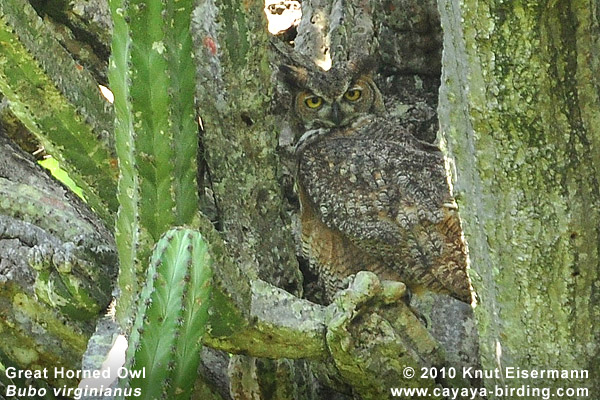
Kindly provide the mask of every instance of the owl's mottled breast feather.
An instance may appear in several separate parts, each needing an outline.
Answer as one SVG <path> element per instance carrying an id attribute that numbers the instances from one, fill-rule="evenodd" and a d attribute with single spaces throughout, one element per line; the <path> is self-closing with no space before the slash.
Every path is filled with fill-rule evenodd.
<path id="1" fill-rule="evenodd" d="M 470 295 L 465 269 L 465 256 L 455 204 L 450 194 L 445 173 L 443 155 L 437 147 L 418 140 L 403 128 L 394 127 L 389 121 L 375 119 L 357 128 L 333 131 L 304 147 L 298 157 L 298 183 L 304 194 L 305 207 L 309 207 L 328 228 L 337 231 L 359 248 L 373 255 L 375 262 L 395 269 L 406 283 L 448 292 L 466 301 Z"/>

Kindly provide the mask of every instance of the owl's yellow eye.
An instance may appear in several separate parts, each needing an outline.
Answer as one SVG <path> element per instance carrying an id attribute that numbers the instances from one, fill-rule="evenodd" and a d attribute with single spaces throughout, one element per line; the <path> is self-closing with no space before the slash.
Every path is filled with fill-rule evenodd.
<path id="1" fill-rule="evenodd" d="M 317 96 L 312 96 L 305 99 L 305 103 L 309 108 L 314 109 L 321 107 L 322 103 L 323 105 L 323 100 L 321 97 Z"/>
<path id="2" fill-rule="evenodd" d="M 356 101 L 361 98 L 362 93 L 363 92 L 359 89 L 349 89 L 344 95 L 345 98 L 350 101 Z"/>

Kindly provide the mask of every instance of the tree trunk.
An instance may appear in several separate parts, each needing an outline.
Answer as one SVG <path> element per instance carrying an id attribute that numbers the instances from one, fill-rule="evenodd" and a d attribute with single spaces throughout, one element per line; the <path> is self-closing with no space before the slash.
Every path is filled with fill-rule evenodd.
<path id="1" fill-rule="evenodd" d="M 0 353 L 7 357 L 1 361 L 6 365 L 15 365 L 23 369 L 78 368 L 88 340 L 94 330 L 96 319 L 107 307 L 111 299 L 111 288 L 116 275 L 117 260 L 112 235 L 82 201 L 55 180 L 34 161 L 32 157 L 16 147 L 0 131 L 0 256 Z M 51 380 L 56 385 L 68 384 L 73 387 L 74 379 Z"/>
<path id="2" fill-rule="evenodd" d="M 599 335 L 600 331 L 599 251 L 600 235 L 598 226 L 600 197 L 599 185 L 600 143 L 598 67 L 599 48 L 595 39 L 599 33 L 598 6 L 597 2 L 543 1 L 522 3 L 514 2 L 439 1 L 444 37 L 443 75 L 439 109 L 441 125 L 450 155 L 455 194 L 458 200 L 470 257 L 472 282 L 478 295 L 476 311 L 480 336 L 482 366 L 488 370 L 499 369 L 502 373 L 485 381 L 488 389 L 495 390 L 495 385 L 512 387 L 589 388 L 591 397 L 600 393 Z M 580 377 L 510 378 L 508 368 L 537 371 L 551 369 L 580 371 Z M 574 393 L 568 398 L 587 398 L 583 393 Z"/>

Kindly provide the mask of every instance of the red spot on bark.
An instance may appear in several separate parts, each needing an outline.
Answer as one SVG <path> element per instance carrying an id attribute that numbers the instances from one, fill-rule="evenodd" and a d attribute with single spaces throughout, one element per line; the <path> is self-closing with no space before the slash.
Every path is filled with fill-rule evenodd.
<path id="1" fill-rule="evenodd" d="M 114 158 L 110 158 L 109 161 L 110 166 L 114 169 L 118 168 L 118 159 Z"/>
<path id="2" fill-rule="evenodd" d="M 40 198 L 42 202 L 53 207 L 54 208 L 59 210 L 63 210 L 67 208 L 66 207 L 65 204 L 58 199 L 54 197 L 48 196 L 44 196 Z"/>
<path id="3" fill-rule="evenodd" d="M 217 45 L 213 38 L 206 36 L 203 41 L 204 46 L 207 48 L 211 55 L 216 55 L 217 51 Z"/>

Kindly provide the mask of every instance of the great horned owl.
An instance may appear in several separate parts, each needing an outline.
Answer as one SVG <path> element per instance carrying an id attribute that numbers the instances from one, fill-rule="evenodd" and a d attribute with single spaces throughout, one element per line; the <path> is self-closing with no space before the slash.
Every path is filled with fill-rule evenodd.
<path id="1" fill-rule="evenodd" d="M 444 168 L 443 156 L 438 148 L 416 138 L 409 125 L 403 125 L 400 117 L 386 117 L 381 94 L 370 75 L 374 63 L 364 60 L 324 71 L 313 66 L 284 65 L 280 67 L 281 76 L 293 92 L 292 116 L 300 130 L 296 146 L 297 168 L 296 184 L 301 206 L 301 233 L 303 250 L 325 291 L 326 301 L 330 301 L 334 293 L 345 287 L 347 277 L 362 270 L 372 271 L 381 278 L 402 281 L 414 294 L 426 290 L 447 293 L 463 301 L 470 301 L 464 244 L 462 240 L 456 204 L 450 194 Z"/>

